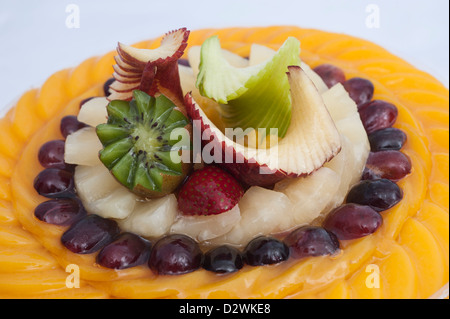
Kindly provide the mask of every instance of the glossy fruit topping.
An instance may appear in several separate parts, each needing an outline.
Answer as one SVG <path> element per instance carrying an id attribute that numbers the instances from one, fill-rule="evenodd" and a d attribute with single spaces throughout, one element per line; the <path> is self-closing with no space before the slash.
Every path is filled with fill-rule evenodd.
<path id="1" fill-rule="evenodd" d="M 67 198 L 65 199 L 53 199 L 42 203 L 37 206 L 34 213 L 37 218 L 42 221 L 51 224 L 57 225 L 66 226 L 70 225 L 84 217 L 87 213 L 82 204 L 78 199 Z"/>
<path id="2" fill-rule="evenodd" d="M 73 115 L 67 115 L 61 119 L 60 125 L 60 129 L 61 133 L 63 136 L 65 138 L 72 133 L 84 127 L 86 127 L 86 124 L 82 123 L 83 122 L 78 121 L 77 117 Z"/>
<path id="3" fill-rule="evenodd" d="M 346 201 L 348 203 L 352 203 L 369 206 L 378 212 L 384 211 L 394 206 L 402 200 L 403 196 L 403 192 L 397 184 L 387 179 L 379 179 L 375 180 L 364 180 L 352 187 L 347 196 Z"/>
<path id="4" fill-rule="evenodd" d="M 63 140 L 54 140 L 46 142 L 42 145 L 38 152 L 38 159 L 41 165 L 46 168 L 57 168 L 71 170 L 73 169 L 73 165 L 66 164 L 64 161 L 65 141 Z"/>
<path id="5" fill-rule="evenodd" d="M 97 256 L 97 263 L 103 267 L 115 269 L 124 269 L 144 264 L 148 261 L 151 246 L 150 242 L 135 234 L 131 233 L 123 233 L 112 242 L 104 247 Z"/>
<path id="6" fill-rule="evenodd" d="M 231 210 L 239 201 L 242 197 L 244 193 L 242 186 L 229 174 L 223 170 L 215 166 L 205 166 L 204 168 L 197 170 L 189 176 L 188 180 L 183 184 L 178 195 L 178 208 L 186 215 L 216 215 Z"/>
<path id="7" fill-rule="evenodd" d="M 87 254 L 95 252 L 101 249 L 112 241 L 120 232 L 120 230 L 117 224 L 114 220 L 103 218 L 97 215 L 92 215 L 87 216 L 71 226 L 61 237 L 61 241 L 64 246 L 71 251 L 78 254 Z"/>
<path id="8" fill-rule="evenodd" d="M 212 249 L 205 253 L 204 257 L 203 268 L 210 271 L 217 273 L 229 273 L 236 272 L 244 266 L 244 261 L 241 252 L 237 249 L 231 246 L 223 245 Z"/>
<path id="9" fill-rule="evenodd" d="M 359 106 L 363 104 L 372 100 L 374 93 L 374 86 L 372 82 L 368 80 L 363 78 L 356 77 L 345 81 L 343 84 L 344 88 L 346 89 L 350 96 L 355 102 Z"/>
<path id="10" fill-rule="evenodd" d="M 323 227 L 337 236 L 338 240 L 346 240 L 355 239 L 367 236 L 375 232 L 381 225 L 383 220 L 381 215 L 371 207 L 355 204 L 345 204 L 335 209 L 328 215 L 323 223 Z"/>
<path id="11" fill-rule="evenodd" d="M 322 79 L 329 89 L 338 83 L 343 83 L 346 81 L 346 77 L 342 69 L 330 64 L 323 64 L 318 66 L 313 69 Z"/>
<path id="12" fill-rule="evenodd" d="M 284 239 L 284 243 L 289 247 L 291 257 L 297 259 L 314 256 L 334 255 L 339 249 L 340 245 L 335 235 L 321 227 L 315 226 L 301 226 L 293 231 Z"/>
<path id="13" fill-rule="evenodd" d="M 188 273 L 197 270 L 202 266 L 203 258 L 203 254 L 196 241 L 187 236 L 178 234 L 173 234 L 162 238 L 155 243 L 152 249 L 148 264 L 151 270 L 160 275 L 175 275 Z"/>
<path id="14" fill-rule="evenodd" d="M 388 179 L 393 181 L 397 181 L 403 178 L 408 175 L 411 171 L 412 166 L 409 157 L 400 151 L 392 150 L 387 151 L 371 152 L 366 163 L 366 167 L 363 175 L 363 179 Z"/>
<path id="15" fill-rule="evenodd" d="M 380 100 L 375 100 L 360 106 L 359 111 L 361 120 L 365 128 L 367 133 L 370 134 L 378 130 L 388 128 L 392 126 L 395 122 L 398 116 L 398 110 L 396 106 L 390 103 Z"/>
<path id="16" fill-rule="evenodd" d="M 408 157 L 399 151 L 407 141 L 405 133 L 392 127 L 399 115 L 395 105 L 379 100 L 373 101 L 374 87 L 371 81 L 361 78 L 346 79 L 342 70 L 332 65 L 324 64 L 315 68 L 315 80 L 320 76 L 328 88 L 340 88 L 351 103 L 343 87 L 358 106 L 359 115 L 369 137 L 371 149 L 362 181 L 351 188 L 345 203 L 328 214 L 321 227 L 312 225 L 298 227 L 282 240 L 266 236 L 259 236 L 248 242 L 243 252 L 229 245 L 224 245 L 211 249 L 204 254 L 192 235 L 171 234 L 159 238 L 153 247 L 150 242 L 134 233 L 122 233 L 116 221 L 87 213 L 74 190 L 73 173 L 64 161 L 65 140 L 56 140 L 43 144 L 38 155 L 39 161 L 45 169 L 36 177 L 34 185 L 39 194 L 53 199 L 38 205 L 35 210 L 35 217 L 47 223 L 70 227 L 61 238 L 62 244 L 74 253 L 87 254 L 100 251 L 96 258 L 98 265 L 112 269 L 124 269 L 145 264 L 157 275 L 175 275 L 188 273 L 201 268 L 220 274 L 237 272 L 246 263 L 252 266 L 276 264 L 286 260 L 291 256 L 297 259 L 312 256 L 334 255 L 340 248 L 339 240 L 350 240 L 373 234 L 383 222 L 380 212 L 395 206 L 403 197 L 402 190 L 394 183 L 411 172 L 411 163 Z M 161 59 L 151 60 L 163 51 L 142 50 L 119 44 L 115 76 L 104 83 L 104 95 L 117 98 L 110 102 L 106 97 L 91 105 L 103 107 L 107 114 L 99 112 L 94 125 L 77 116 L 65 116 L 60 123 L 61 133 L 65 137 L 87 126 L 92 130 L 96 125 L 95 138 L 102 143 L 101 160 L 119 182 L 138 195 L 157 198 L 175 192 L 178 198 L 178 208 L 189 218 L 212 218 L 197 215 L 216 215 L 239 208 L 238 203 L 245 193 L 236 178 L 248 168 L 237 170 L 238 174 L 233 177 L 228 172 L 236 173 L 229 167 L 208 165 L 196 171 L 184 181 L 191 168 L 180 168 L 180 163 L 172 161 L 172 153 L 179 153 L 180 148 L 171 148 L 179 141 L 168 138 L 173 129 L 191 127 L 184 111 L 171 97 L 182 103 L 178 86 L 172 87 L 174 79 L 178 79 L 178 65 L 189 67 L 189 61 L 181 59 L 188 33 L 184 28 L 169 35 L 165 43 L 173 52 L 167 61 L 173 66 L 163 71 Z M 326 141 L 340 138 L 336 126 L 324 133 L 327 126 L 311 129 L 301 119 L 325 110 L 319 117 L 323 123 L 333 122 L 315 83 L 310 80 L 310 74 L 294 64 L 299 62 L 297 53 L 292 59 L 294 66 L 289 66 L 283 94 L 274 93 L 263 77 L 272 72 L 278 72 L 285 60 L 280 58 L 298 50 L 296 39 L 291 39 L 262 66 L 245 70 L 221 65 L 225 61 L 210 53 L 219 50 L 217 39 L 212 37 L 202 52 L 199 78 L 197 83 L 204 96 L 223 102 L 234 124 L 241 121 L 242 101 L 257 105 L 259 111 L 267 101 L 258 93 L 264 87 L 269 97 L 282 97 L 268 103 L 287 113 L 282 116 L 281 135 L 285 142 L 312 131 L 320 131 Z M 209 129 L 217 135 L 198 108 L 189 93 L 184 101 L 188 106 L 188 114 L 202 120 L 202 131 Z M 243 75 L 229 91 L 217 85 L 225 79 L 217 77 L 216 68 L 226 75 L 238 74 Z M 314 167 L 299 174 L 291 174 L 289 170 L 272 170 L 283 173 L 283 178 L 311 173 L 323 165 L 323 159 Z M 341 145 L 333 144 L 326 163 L 340 151 Z M 305 148 L 301 144 L 294 153 L 290 148 L 281 155 L 282 159 Z M 301 128 L 290 136 L 286 124 Z M 323 152 L 323 143 L 307 142 Z M 166 175 L 179 177 L 176 182 L 167 183 Z M 258 124 L 267 119 L 267 115 L 261 117 L 251 118 Z M 84 105 L 93 98 L 88 98 L 79 104 Z M 176 34 L 183 34 L 183 40 L 177 39 Z M 257 170 L 263 165 L 258 164 L 251 168 Z M 306 149 L 306 153 L 312 154 L 315 150 Z M 100 124 L 108 116 L 107 124 Z M 127 65 L 135 71 L 126 71 Z M 291 144 L 298 146 L 298 139 Z M 279 76 L 286 77 L 285 70 Z M 291 98 L 285 98 L 288 90 Z M 243 88 L 248 82 L 252 86 Z"/>
<path id="17" fill-rule="evenodd" d="M 399 150 L 403 147 L 407 140 L 407 135 L 401 130 L 393 127 L 390 127 L 378 130 L 377 130 L 369 134 L 368 137 L 370 144 L 372 153 L 373 152 L 389 150 Z"/>
<path id="18" fill-rule="evenodd" d="M 289 248 L 281 241 L 277 239 L 264 236 L 259 236 L 250 241 L 245 248 L 243 253 L 245 260 L 248 265 L 254 266 L 274 264 L 279 263 L 288 259 L 289 257 Z"/>
<path id="19" fill-rule="evenodd" d="M 37 192 L 41 195 L 45 197 L 52 198 L 71 197 L 75 196 L 73 173 L 66 170 L 54 168 L 46 168 L 37 175 L 34 181 L 34 187 Z"/>

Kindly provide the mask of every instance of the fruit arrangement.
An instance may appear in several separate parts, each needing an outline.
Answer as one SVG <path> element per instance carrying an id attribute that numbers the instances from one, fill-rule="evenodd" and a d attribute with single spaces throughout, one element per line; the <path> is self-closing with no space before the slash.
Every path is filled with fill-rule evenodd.
<path id="1" fill-rule="evenodd" d="M 342 278 L 336 263 L 346 260 L 360 264 L 374 253 L 374 244 L 388 232 L 399 232 L 391 226 L 408 217 L 407 208 L 411 201 L 411 180 L 417 180 L 420 163 L 409 145 L 420 146 L 415 132 L 404 125 L 406 110 L 376 92 L 381 88 L 367 77 L 353 76 L 337 65 L 312 60 L 314 69 L 302 60 L 298 38 L 286 36 L 277 48 L 251 43 L 241 55 L 224 48 L 216 35 L 206 37 L 191 46 L 187 29 L 180 29 L 169 33 L 150 49 L 119 44 L 115 60 L 113 79 L 102 80 L 97 91 L 81 96 L 68 113 L 54 120 L 53 131 L 42 135 L 35 142 L 39 172 L 32 178 L 37 200 L 31 215 L 20 216 L 25 226 L 36 222 L 49 232 L 49 237 L 37 230 L 43 245 L 57 256 L 62 264 L 73 263 L 82 265 L 82 276 L 94 291 L 105 289 L 109 294 L 121 297 L 128 294 L 122 289 L 129 284 L 141 286 L 131 296 L 169 297 L 266 296 L 284 297 L 289 295 L 301 297 L 304 292 L 338 287 L 319 280 L 315 287 L 299 289 L 298 282 L 323 275 L 326 268 L 338 278 Z M 382 252 L 396 246 L 379 247 L 378 257 L 384 261 L 395 255 Z M 255 282 L 254 291 L 240 291 L 242 280 Z M 199 281 L 195 288 L 186 284 L 196 277 Z M 201 288 L 209 282 L 217 283 L 210 289 Z M 200 135 L 200 154 L 194 151 Z M 308 274 L 307 265 L 319 268 Z M 259 281 L 271 277 L 267 287 Z M 226 129 L 239 133 L 230 136 Z M 284 281 L 288 290 L 279 288 Z"/>
<path id="2" fill-rule="evenodd" d="M 203 250 L 214 257 L 205 269 L 222 273 L 238 271 L 244 262 L 251 266 L 274 264 L 287 260 L 291 254 L 295 258 L 338 254 L 340 247 L 339 240 L 357 239 L 374 233 L 382 224 L 380 212 L 397 205 L 404 195 L 395 182 L 407 176 L 411 170 L 410 159 L 400 151 L 407 138 L 404 132 L 397 129 L 397 134 L 385 134 L 395 124 L 398 114 L 396 106 L 381 100 L 372 100 L 374 87 L 370 80 L 359 78 L 346 79 L 344 72 L 335 66 L 324 64 L 312 69 L 300 60 L 300 42 L 290 36 L 277 52 L 261 45 L 252 47 L 248 59 L 235 56 L 235 60 L 241 60 L 238 67 L 231 65 L 233 53 L 222 49 L 218 37 L 208 38 L 198 50 L 191 48 L 187 60 L 179 66 L 178 62 L 187 44 L 189 31 L 182 29 L 166 34 L 159 47 L 153 50 L 138 49 L 119 44 L 113 81 L 104 84 L 106 98 L 96 97 L 82 103 L 74 130 L 66 137 L 67 141 L 56 140 L 45 143 L 39 152 L 41 165 L 47 168 L 35 180 L 35 190 L 47 198 L 65 198 L 64 206 L 59 200 L 45 202 L 37 207 L 35 215 L 41 216 L 47 207 L 54 214 L 62 213 L 64 224 L 76 219 L 66 217 L 68 202 L 73 196 L 80 199 L 72 205 L 73 212 L 89 212 L 60 237 L 63 245 L 73 253 L 88 254 L 100 251 L 96 261 L 104 267 L 122 269 L 145 263 L 157 274 L 172 275 L 195 271 L 203 265 Z M 250 131 L 237 136 L 235 141 L 216 126 L 194 100 L 194 95 L 204 97 L 219 115 L 220 126 Z M 203 167 L 193 170 L 191 161 L 195 155 L 183 156 L 182 152 L 192 149 L 191 137 L 196 124 L 202 139 L 202 152 L 211 147 L 215 154 L 201 153 Z M 180 146 L 180 133 L 173 137 L 179 128 L 189 141 Z M 382 144 L 368 153 L 370 133 L 372 144 Z M 260 143 L 274 134 L 277 142 Z M 122 230 L 128 233 L 116 240 Z M 190 68 L 198 62 L 198 71 Z M 186 74 L 180 81 L 180 69 Z M 182 103 L 183 90 L 186 94 Z"/>

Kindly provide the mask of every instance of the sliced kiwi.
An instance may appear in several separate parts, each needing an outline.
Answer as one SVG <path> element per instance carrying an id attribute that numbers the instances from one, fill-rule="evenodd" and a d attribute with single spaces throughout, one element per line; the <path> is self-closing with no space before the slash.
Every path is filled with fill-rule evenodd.
<path id="1" fill-rule="evenodd" d="M 192 165 L 181 160 L 180 134 L 170 134 L 176 129 L 189 127 L 190 122 L 166 96 L 160 95 L 156 98 L 138 90 L 134 90 L 132 101 L 112 100 L 107 107 L 108 119 L 107 123 L 98 125 L 96 130 L 103 147 L 99 154 L 100 159 L 118 181 L 133 192 L 141 196 L 151 198 L 160 197 L 172 192 L 184 180 Z"/>

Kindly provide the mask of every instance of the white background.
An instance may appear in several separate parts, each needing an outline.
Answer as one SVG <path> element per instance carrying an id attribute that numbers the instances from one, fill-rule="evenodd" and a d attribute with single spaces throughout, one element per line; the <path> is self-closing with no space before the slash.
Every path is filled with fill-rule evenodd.
<path id="1" fill-rule="evenodd" d="M 129 44 L 159 36 L 170 30 L 185 26 L 191 30 L 213 27 L 292 25 L 354 35 L 377 43 L 438 78 L 448 87 L 449 77 L 449 0 L 225 0 L 221 1 L 209 0 L 111 0 L 107 1 L 79 0 L 0 0 L 0 114 L 4 113 L 6 107 L 26 90 L 32 87 L 39 86 L 53 73 L 61 69 L 77 65 L 87 58 L 114 50 L 118 41 Z M 69 15 L 66 9 L 69 4 L 76 4 L 80 11 L 79 28 L 67 28 L 66 21 Z M 373 4 L 379 7 L 379 28 L 369 28 L 366 24 L 369 14 L 366 9 Z"/>

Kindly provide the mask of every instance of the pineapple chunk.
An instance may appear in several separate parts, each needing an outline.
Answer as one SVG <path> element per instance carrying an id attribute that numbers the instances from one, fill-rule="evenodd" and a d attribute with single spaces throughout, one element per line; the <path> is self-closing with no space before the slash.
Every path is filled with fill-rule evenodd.
<path id="1" fill-rule="evenodd" d="M 96 134 L 95 128 L 91 127 L 85 127 L 67 136 L 65 146 L 65 152 L 64 159 L 66 163 L 79 165 L 94 166 L 101 164 L 99 157 L 99 152 L 103 147 L 101 143 Z"/>
<path id="2" fill-rule="evenodd" d="M 334 197 L 339 188 L 341 175 L 340 176 L 334 171 L 326 167 L 323 167 L 312 174 L 302 178 L 286 179 L 276 184 L 274 190 L 284 193 L 290 200 L 293 203 L 290 209 L 294 223 L 291 225 L 302 225 L 310 223 L 315 219 L 320 216 L 321 212 L 326 208 L 328 204 Z"/>
<path id="3" fill-rule="evenodd" d="M 146 237 L 158 237 L 168 233 L 170 228 L 174 221 L 178 213 L 178 205 L 177 200 L 174 194 L 170 194 L 166 196 L 158 199 L 150 200 L 146 202 L 138 202 L 135 207 L 132 213 L 125 219 L 118 221 L 120 227 L 124 230 Z"/>
<path id="4" fill-rule="evenodd" d="M 133 211 L 139 198 L 124 187 L 119 187 L 113 191 L 105 196 L 95 201 L 89 203 L 86 209 L 91 213 L 96 214 L 105 218 L 123 219 L 128 217 Z"/>
<path id="5" fill-rule="evenodd" d="M 107 123 L 107 106 L 109 102 L 106 97 L 96 97 L 83 104 L 77 117 L 79 121 L 91 126 L 95 127 L 100 124 Z"/>
<path id="6" fill-rule="evenodd" d="M 78 195 L 86 207 L 91 203 L 107 196 L 121 186 L 114 178 L 103 164 L 100 164 L 96 166 L 77 166 L 75 170 L 74 179 Z"/>
<path id="7" fill-rule="evenodd" d="M 238 205 L 241 212 L 241 218 L 239 222 L 231 231 L 220 237 L 212 241 L 213 245 L 219 244 L 224 242 L 233 245 L 240 246 L 244 245 L 253 238 L 259 235 L 272 233 L 284 230 L 292 224 L 292 219 L 289 210 L 292 204 L 287 196 L 282 193 L 256 186 L 252 186 L 243 196 Z"/>
<path id="8" fill-rule="evenodd" d="M 228 211 L 217 215 L 201 216 L 186 216 L 180 215 L 176 221 L 172 226 L 170 232 L 173 233 L 179 233 L 187 235 L 201 242 L 208 241 L 212 239 L 223 235 L 230 231 L 234 226 L 238 224 L 241 218 L 239 205 L 237 205 Z"/>

